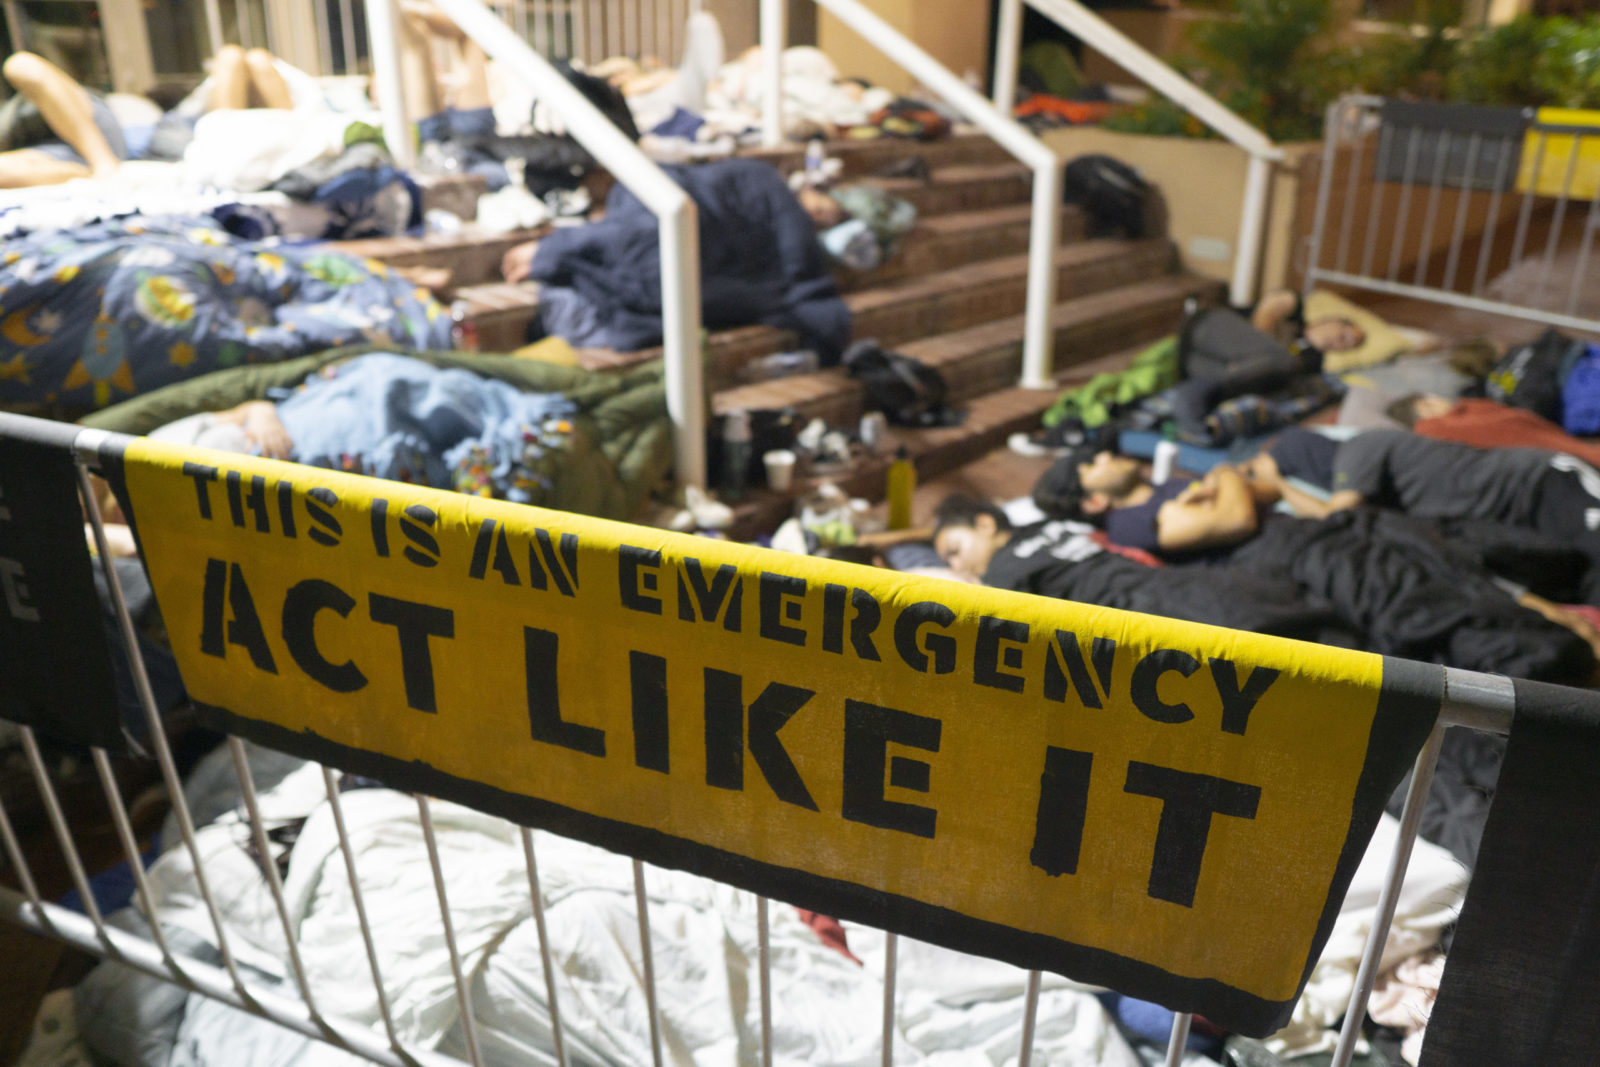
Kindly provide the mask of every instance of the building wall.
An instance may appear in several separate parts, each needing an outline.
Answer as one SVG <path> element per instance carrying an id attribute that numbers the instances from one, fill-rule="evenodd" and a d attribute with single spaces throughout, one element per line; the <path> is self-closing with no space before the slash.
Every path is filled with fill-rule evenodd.
<path id="1" fill-rule="evenodd" d="M 863 4 L 961 77 L 970 72 L 982 79 L 988 70 L 989 6 L 979 0 L 863 0 Z M 916 80 L 825 10 L 818 19 L 817 43 L 845 76 L 859 77 L 897 92 L 907 92 Z"/>

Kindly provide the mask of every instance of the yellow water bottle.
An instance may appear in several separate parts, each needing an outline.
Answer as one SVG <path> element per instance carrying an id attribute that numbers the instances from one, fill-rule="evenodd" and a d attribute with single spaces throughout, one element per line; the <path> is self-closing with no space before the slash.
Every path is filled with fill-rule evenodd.
<path id="1" fill-rule="evenodd" d="M 896 456 L 887 473 L 888 527 L 892 530 L 908 529 L 911 525 L 912 501 L 916 486 L 916 470 L 903 445 L 897 449 Z"/>

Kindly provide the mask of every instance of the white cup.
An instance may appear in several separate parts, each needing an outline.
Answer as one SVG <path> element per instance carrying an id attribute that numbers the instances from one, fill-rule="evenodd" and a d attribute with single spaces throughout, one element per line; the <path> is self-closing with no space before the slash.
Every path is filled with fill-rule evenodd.
<path id="1" fill-rule="evenodd" d="M 763 457 L 768 487 L 775 492 L 787 492 L 791 485 L 796 462 L 796 453 L 785 448 L 764 452 Z"/>

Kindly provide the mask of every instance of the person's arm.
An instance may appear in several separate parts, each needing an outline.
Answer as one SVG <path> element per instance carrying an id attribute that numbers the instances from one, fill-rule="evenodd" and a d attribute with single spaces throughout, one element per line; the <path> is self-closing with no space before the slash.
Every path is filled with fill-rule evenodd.
<path id="1" fill-rule="evenodd" d="M 1290 290 L 1280 290 L 1265 296 L 1259 301 L 1251 315 L 1251 322 L 1257 329 L 1270 334 L 1279 325 L 1293 316 L 1299 305 L 1299 298 Z"/>
<path id="2" fill-rule="evenodd" d="M 1334 493 L 1325 500 L 1302 490 L 1284 480 L 1279 486 L 1282 497 L 1299 516 L 1321 519 L 1340 511 L 1356 508 L 1365 503 L 1364 495 L 1354 490 L 1342 490 Z"/>
<path id="3" fill-rule="evenodd" d="M 1220 466 L 1215 468 L 1201 481 L 1192 484 L 1177 497 L 1161 506 L 1157 516 L 1157 542 L 1163 552 L 1182 552 L 1239 543 L 1253 535 L 1259 527 L 1254 498 L 1243 476 L 1234 467 Z"/>
<path id="4" fill-rule="evenodd" d="M 293 449 L 293 443 L 277 414 L 276 405 L 269 401 L 248 401 L 234 408 L 215 413 L 214 417 L 217 421 L 237 425 L 260 449 L 261 455 L 277 459 L 288 459 Z"/>

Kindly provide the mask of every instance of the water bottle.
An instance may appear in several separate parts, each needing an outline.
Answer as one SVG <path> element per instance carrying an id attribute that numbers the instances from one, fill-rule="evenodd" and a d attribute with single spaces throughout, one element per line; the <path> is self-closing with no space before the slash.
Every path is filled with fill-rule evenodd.
<path id="1" fill-rule="evenodd" d="M 823 141 L 819 138 L 814 138 L 807 142 L 804 159 L 804 171 L 807 184 L 812 185 L 820 185 L 823 181 L 823 168 L 826 156 L 826 151 Z"/>
<path id="2" fill-rule="evenodd" d="M 720 484 L 724 498 L 730 501 L 739 501 L 744 493 L 753 451 L 751 424 L 748 412 L 736 409 L 724 416 L 722 439 L 722 464 Z"/>
<path id="3" fill-rule="evenodd" d="M 898 447 L 895 459 L 888 470 L 886 492 L 888 507 L 888 529 L 893 530 L 907 529 L 911 526 L 912 503 L 917 481 L 916 471 L 905 446 Z"/>

